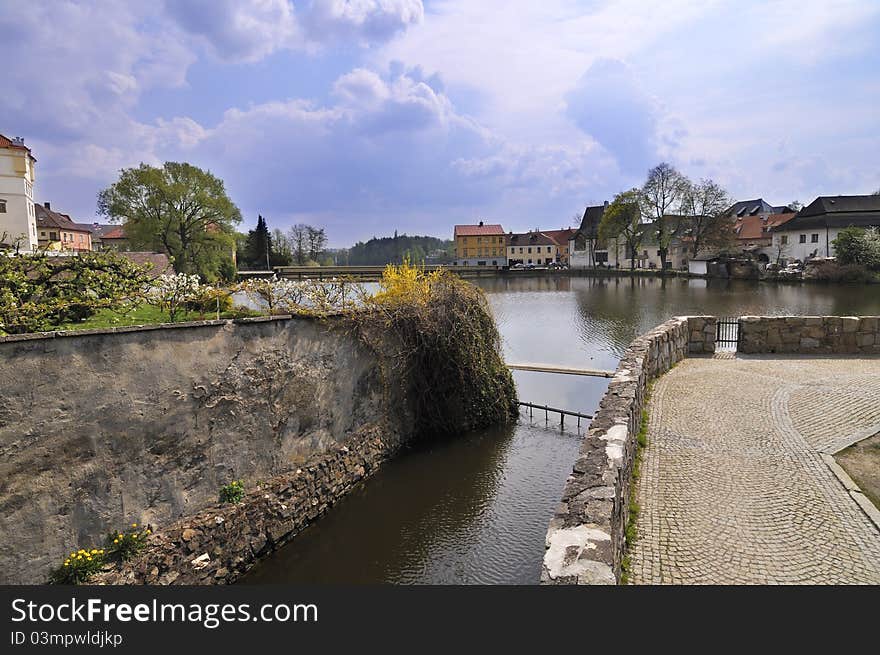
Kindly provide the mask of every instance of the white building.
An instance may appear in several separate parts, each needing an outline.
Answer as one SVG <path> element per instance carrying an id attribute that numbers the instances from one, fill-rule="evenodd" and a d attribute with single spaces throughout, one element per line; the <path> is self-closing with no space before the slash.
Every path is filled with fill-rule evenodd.
<path id="1" fill-rule="evenodd" d="M 799 211 L 794 218 L 772 230 L 773 251 L 779 254 L 781 260 L 788 261 L 828 257 L 835 256 L 833 243 L 840 231 L 847 227 L 880 227 L 880 195 L 864 195 L 862 196 L 836 196 L 820 197 Z"/>
<path id="2" fill-rule="evenodd" d="M 17 248 L 21 251 L 34 251 L 38 245 L 38 239 L 33 194 L 36 160 L 20 138 L 10 139 L 0 134 L 0 247 Z"/>

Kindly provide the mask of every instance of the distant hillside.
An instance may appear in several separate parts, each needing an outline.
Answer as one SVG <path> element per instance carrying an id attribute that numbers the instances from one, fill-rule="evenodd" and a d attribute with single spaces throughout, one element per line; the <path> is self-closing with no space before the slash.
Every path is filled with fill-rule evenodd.
<path id="1" fill-rule="evenodd" d="M 348 259 L 349 265 L 373 265 L 396 264 L 401 263 L 406 256 L 414 263 L 445 263 L 453 260 L 454 250 L 453 241 L 426 236 L 409 236 L 404 234 L 399 236 L 378 238 L 373 238 L 365 242 L 358 242 L 350 249 Z"/>

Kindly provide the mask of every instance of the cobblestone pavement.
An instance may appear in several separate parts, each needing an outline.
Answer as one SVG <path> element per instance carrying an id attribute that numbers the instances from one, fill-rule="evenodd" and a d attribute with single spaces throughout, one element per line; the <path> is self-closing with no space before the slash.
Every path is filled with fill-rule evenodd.
<path id="1" fill-rule="evenodd" d="M 860 438 L 880 431 L 880 358 L 743 356 L 732 358 L 688 358 L 655 383 L 649 405 L 648 440 L 636 493 L 641 509 L 638 519 L 638 535 L 631 551 L 631 582 L 638 584 L 750 584 L 880 583 L 880 533 L 820 458 L 820 451 L 834 452 Z"/>

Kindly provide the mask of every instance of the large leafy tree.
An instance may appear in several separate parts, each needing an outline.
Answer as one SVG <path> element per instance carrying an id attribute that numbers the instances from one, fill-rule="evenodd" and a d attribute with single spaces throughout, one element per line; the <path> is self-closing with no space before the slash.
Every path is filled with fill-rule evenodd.
<path id="1" fill-rule="evenodd" d="M 640 204 L 643 217 L 653 223 L 656 231 L 661 262 L 661 270 L 665 271 L 669 246 L 677 230 L 679 221 L 672 211 L 680 210 L 690 187 L 688 179 L 668 163 L 663 162 L 650 170 L 646 181 L 641 190 Z"/>
<path id="2" fill-rule="evenodd" d="M 630 267 L 632 271 L 635 267 L 636 254 L 644 232 L 644 226 L 641 221 L 642 216 L 640 204 L 641 200 L 641 191 L 635 188 L 616 195 L 614 199 L 605 210 L 598 228 L 598 236 L 600 241 L 607 242 L 612 239 L 623 240 L 626 246 L 627 255 L 630 260 Z"/>
<path id="3" fill-rule="evenodd" d="M 122 170 L 118 181 L 98 194 L 98 211 L 113 221 L 124 221 L 127 237 L 134 248 L 141 248 L 164 252 L 171 257 L 176 271 L 199 275 L 208 280 L 216 279 L 230 258 L 235 245 L 234 226 L 241 221 L 240 211 L 227 195 L 223 181 L 209 172 L 187 163 L 167 162 L 160 168 L 142 164 L 138 167 Z"/>
<path id="4" fill-rule="evenodd" d="M 702 247 L 725 249 L 730 246 L 733 239 L 732 222 L 727 215 L 727 210 L 732 204 L 731 198 L 724 188 L 710 179 L 704 179 L 697 183 L 687 183 L 683 194 L 682 208 L 688 222 L 692 256 L 696 256 Z"/>

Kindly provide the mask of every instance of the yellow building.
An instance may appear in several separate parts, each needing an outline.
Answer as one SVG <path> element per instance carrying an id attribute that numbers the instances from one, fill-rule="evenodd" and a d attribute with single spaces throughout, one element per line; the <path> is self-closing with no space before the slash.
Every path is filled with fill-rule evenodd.
<path id="1" fill-rule="evenodd" d="M 454 228 L 455 256 L 454 264 L 460 266 L 507 266 L 506 249 L 507 238 L 501 224 L 484 224 L 481 220 L 477 225 L 457 225 Z"/>

